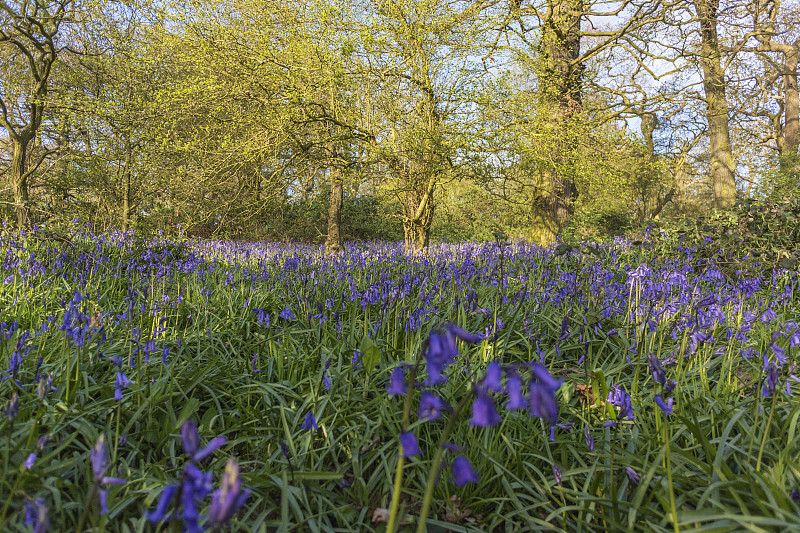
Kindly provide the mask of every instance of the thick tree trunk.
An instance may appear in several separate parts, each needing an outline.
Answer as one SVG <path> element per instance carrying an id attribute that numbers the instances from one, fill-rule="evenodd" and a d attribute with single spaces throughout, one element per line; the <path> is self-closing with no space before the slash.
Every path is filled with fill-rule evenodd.
<path id="1" fill-rule="evenodd" d="M 584 0 L 550 0 L 547 17 L 542 28 L 540 82 L 540 95 L 543 111 L 552 113 L 559 134 L 568 137 L 569 122 L 581 109 L 581 78 L 583 67 L 580 57 L 580 24 L 584 9 Z M 574 177 L 565 172 L 562 163 L 569 159 L 569 154 L 559 154 L 556 158 L 556 168 L 539 175 L 542 179 L 532 201 L 532 238 L 542 245 L 549 245 L 569 221 L 574 212 L 574 203 L 578 195 Z"/>
<path id="2" fill-rule="evenodd" d="M 409 164 L 410 168 L 420 167 L 410 179 L 414 180 L 406 194 L 406 203 L 404 207 L 405 218 L 404 223 L 405 249 L 406 253 L 423 253 L 430 242 L 430 233 L 435 209 L 434 194 L 436 185 L 438 181 L 435 174 L 428 177 L 427 182 L 420 183 L 419 175 L 425 173 L 424 163 Z"/>
<path id="3" fill-rule="evenodd" d="M 343 204 L 343 183 L 341 169 L 334 165 L 330 169 L 330 184 L 331 188 L 330 197 L 330 202 L 328 214 L 328 233 L 325 245 L 326 254 L 334 254 L 340 252 L 342 247 L 341 234 L 341 215 Z"/>
<path id="4" fill-rule="evenodd" d="M 703 80 L 710 147 L 711 175 L 715 207 L 722 209 L 732 207 L 736 201 L 735 166 L 730 140 L 728 116 L 729 109 L 726 97 L 724 70 L 721 64 L 721 56 L 717 31 L 717 14 L 720 0 L 694 0 L 701 31 L 701 54 L 700 61 L 703 72 Z"/>
<path id="5" fill-rule="evenodd" d="M 798 87 L 798 63 L 800 59 L 800 40 L 793 47 L 791 53 L 786 54 L 784 78 L 784 117 L 783 136 L 779 140 L 780 170 L 784 178 L 793 181 L 795 187 L 800 187 L 797 180 L 800 179 L 800 154 L 798 154 L 798 146 L 800 146 L 800 91 Z"/>
<path id="6" fill-rule="evenodd" d="M 12 139 L 12 158 L 9 177 L 12 186 L 15 206 L 15 211 L 18 228 L 23 229 L 28 227 L 30 223 L 30 211 L 28 187 L 28 176 L 26 175 L 27 151 L 28 151 L 29 139 L 23 137 L 15 136 Z"/>

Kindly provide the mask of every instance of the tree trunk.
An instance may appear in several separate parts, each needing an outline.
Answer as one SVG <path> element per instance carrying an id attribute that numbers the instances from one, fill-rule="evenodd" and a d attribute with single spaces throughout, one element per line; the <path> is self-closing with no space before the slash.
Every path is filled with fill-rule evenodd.
<path id="1" fill-rule="evenodd" d="M 28 187 L 28 177 L 26 174 L 27 152 L 30 139 L 25 137 L 16 136 L 12 136 L 12 158 L 9 178 L 12 186 L 17 220 L 17 225 L 19 229 L 24 229 L 28 227 L 30 223 L 30 211 Z"/>
<path id="2" fill-rule="evenodd" d="M 328 233 L 325 245 L 326 254 L 334 254 L 340 252 L 342 247 L 341 236 L 341 215 L 343 204 L 343 183 L 341 170 L 338 166 L 334 165 L 330 167 L 330 184 L 331 188 L 330 197 L 330 204 L 328 214 Z"/>
<path id="3" fill-rule="evenodd" d="M 800 91 L 798 87 L 798 63 L 800 59 L 800 40 L 794 45 L 791 53 L 786 54 L 784 66 L 784 119 L 783 138 L 779 140 L 780 169 L 782 176 L 797 188 L 800 184 L 798 180 L 800 176 L 800 156 L 797 151 L 800 144 Z"/>
<path id="4" fill-rule="evenodd" d="M 127 143 L 124 164 L 123 203 L 121 216 L 122 220 L 122 231 L 127 232 L 130 225 L 130 215 L 132 207 L 131 174 L 132 152 L 132 148 L 129 143 Z"/>
<path id="5" fill-rule="evenodd" d="M 130 174 L 128 172 L 126 175 L 126 181 L 124 186 L 123 197 L 123 201 L 121 217 L 122 221 L 122 231 L 127 232 L 129 228 L 130 221 L 131 203 L 130 178 Z"/>
<path id="6" fill-rule="evenodd" d="M 584 66 L 580 59 L 580 25 L 584 10 L 584 0 L 553 0 L 549 2 L 547 16 L 542 28 L 540 82 L 540 96 L 543 112 L 552 114 L 558 134 L 568 137 L 569 122 L 581 109 L 581 77 Z M 571 155 L 562 153 L 555 157 L 556 167 L 539 175 L 544 178 L 532 202 L 532 237 L 541 245 L 549 245 L 569 221 L 574 212 L 574 203 L 578 195 L 573 174 L 569 175 L 563 168 Z"/>
<path id="7" fill-rule="evenodd" d="M 721 64 L 721 55 L 717 32 L 717 13 L 720 0 L 694 0 L 701 31 L 701 53 L 700 62 L 702 67 L 710 147 L 711 175 L 715 207 L 722 209 L 732 207 L 736 201 L 735 165 L 730 141 L 728 117 L 729 108 L 727 103 L 724 70 Z"/>

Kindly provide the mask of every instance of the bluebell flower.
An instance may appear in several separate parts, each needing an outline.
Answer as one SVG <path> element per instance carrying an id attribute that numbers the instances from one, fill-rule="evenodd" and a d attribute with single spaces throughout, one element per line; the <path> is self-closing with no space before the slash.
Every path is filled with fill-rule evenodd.
<path id="1" fill-rule="evenodd" d="M 286 320 L 291 321 L 295 320 L 296 317 L 288 306 L 286 306 L 279 314 L 280 318 L 282 318 Z"/>
<path id="2" fill-rule="evenodd" d="M 531 382 L 529 390 L 529 408 L 530 416 L 541 418 L 550 425 L 553 426 L 558 422 L 558 406 L 555 397 L 555 390 L 547 386 L 540 382 Z"/>
<path id="3" fill-rule="evenodd" d="M 631 421 L 634 420 L 634 411 L 631 404 L 631 399 L 623 387 L 616 385 L 610 388 L 607 401 L 613 405 L 620 408 L 620 412 L 619 414 L 620 418 Z"/>
<path id="4" fill-rule="evenodd" d="M 386 388 L 389 395 L 406 395 L 407 389 L 405 382 L 405 372 L 403 366 L 399 366 L 394 368 L 390 378 L 389 383 Z"/>
<path id="5" fill-rule="evenodd" d="M 116 371 L 115 388 L 115 394 L 114 398 L 118 401 L 123 399 L 123 395 L 122 391 L 126 388 L 131 384 L 131 380 L 121 371 Z"/>
<path id="6" fill-rule="evenodd" d="M 310 411 L 305 414 L 304 420 L 301 426 L 301 429 L 306 430 L 314 430 L 318 429 L 318 425 L 312 412 Z"/>
<path id="7" fill-rule="evenodd" d="M 154 523 L 164 520 L 167 511 L 172 500 L 177 493 L 178 487 L 174 485 L 169 485 L 164 488 L 159 498 L 156 508 L 153 512 L 149 512 L 145 513 L 145 517 L 149 522 Z"/>
<path id="8" fill-rule="evenodd" d="M 447 404 L 435 393 L 427 391 L 423 391 L 420 398 L 420 403 L 418 409 L 418 414 L 419 418 L 431 421 L 438 420 L 441 416 L 443 411 L 448 408 Z"/>
<path id="9" fill-rule="evenodd" d="M 37 454 L 35 453 L 30 453 L 24 462 L 24 467 L 28 470 L 30 470 L 34 465 L 37 458 Z"/>
<path id="10" fill-rule="evenodd" d="M 199 462 L 209 456 L 220 447 L 226 443 L 226 438 L 223 436 L 214 437 L 205 447 L 200 448 L 199 444 L 200 440 L 196 424 L 191 420 L 186 420 L 181 428 L 181 435 L 183 448 L 185 453 L 192 461 Z"/>
<path id="11" fill-rule="evenodd" d="M 421 454 L 421 453 L 416 436 L 410 432 L 402 432 L 399 438 L 401 447 L 400 456 L 406 458 Z"/>
<path id="12" fill-rule="evenodd" d="M 562 472 L 559 466 L 555 463 L 553 463 L 553 471 L 556 482 L 559 486 L 562 486 Z"/>
<path id="13" fill-rule="evenodd" d="M 639 474 L 631 467 L 627 466 L 625 469 L 626 473 L 629 478 L 635 485 L 639 485 L 640 478 Z"/>
<path id="14" fill-rule="evenodd" d="M 665 383 L 666 378 L 664 369 L 659 358 L 655 354 L 651 353 L 648 356 L 647 360 L 649 368 L 655 382 L 656 383 L 661 384 Z"/>
<path id="15" fill-rule="evenodd" d="M 6 417 L 12 420 L 17 416 L 19 405 L 19 400 L 18 395 L 15 391 L 11 398 L 4 408 L 3 413 Z"/>
<path id="16" fill-rule="evenodd" d="M 485 390 L 493 392 L 501 392 L 502 390 L 501 380 L 502 374 L 500 363 L 496 361 L 492 361 L 487 367 L 486 374 L 482 383 Z"/>
<path id="17" fill-rule="evenodd" d="M 209 525 L 215 528 L 225 524 L 244 504 L 250 493 L 249 489 L 242 490 L 238 464 L 232 457 L 227 461 L 222 479 L 220 489 L 214 491 L 209 509 L 208 520 Z"/>
<path id="18" fill-rule="evenodd" d="M 765 379 L 762 392 L 762 396 L 766 397 L 772 395 L 775 391 L 779 382 L 780 375 L 778 365 L 771 364 L 767 369 L 767 375 Z"/>
<path id="19" fill-rule="evenodd" d="M 663 411 L 666 416 L 669 416 L 673 411 L 673 398 L 671 397 L 667 398 L 666 403 L 663 399 L 661 395 L 655 395 L 654 400 L 658 407 Z"/>
<path id="20" fill-rule="evenodd" d="M 32 501 L 28 500 L 26 502 L 26 510 L 24 524 L 26 526 L 33 526 L 32 533 L 45 533 L 49 527 L 49 519 L 48 517 L 49 511 L 45 504 L 44 498 L 38 498 Z"/>
<path id="21" fill-rule="evenodd" d="M 505 405 L 506 409 L 511 410 L 517 410 L 525 408 L 529 405 L 522 393 L 522 381 L 520 377 L 514 373 L 509 376 L 506 383 L 506 391 L 508 398 L 508 400 Z"/>
<path id="22" fill-rule="evenodd" d="M 325 369 L 323 370 L 322 377 L 323 385 L 326 391 L 330 391 L 332 386 L 331 380 L 328 374 L 328 369 L 330 365 L 330 358 L 325 366 Z"/>
<path id="23" fill-rule="evenodd" d="M 46 376 L 41 376 L 39 381 L 37 385 L 37 396 L 42 400 L 44 400 L 48 392 L 57 390 L 57 388 L 52 386 L 53 378 L 53 374 L 49 374 Z"/>
<path id="24" fill-rule="evenodd" d="M 590 430 L 588 426 L 585 426 L 584 431 L 585 442 L 590 452 L 594 452 L 594 440 Z"/>
<path id="25" fill-rule="evenodd" d="M 458 455 L 453 461 L 451 467 L 451 471 L 454 481 L 458 487 L 462 487 L 470 483 L 476 483 L 480 481 L 477 471 L 473 467 L 469 460 L 464 455 Z"/>
<path id="26" fill-rule="evenodd" d="M 105 475 L 109 465 L 109 458 L 104 436 L 105 435 L 100 435 L 97 440 L 95 445 L 92 449 L 90 455 L 90 460 L 95 482 L 100 483 Z"/>
<path id="27" fill-rule="evenodd" d="M 486 394 L 479 391 L 475 399 L 472 404 L 472 417 L 470 420 L 470 425 L 481 427 L 487 427 L 495 425 L 501 422 L 502 418 L 498 414 L 494 402 Z"/>

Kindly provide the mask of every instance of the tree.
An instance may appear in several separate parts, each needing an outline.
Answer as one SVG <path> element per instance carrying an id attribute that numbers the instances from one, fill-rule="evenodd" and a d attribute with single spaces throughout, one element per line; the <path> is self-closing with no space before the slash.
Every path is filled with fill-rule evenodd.
<path id="1" fill-rule="evenodd" d="M 47 96 L 52 70 L 60 52 L 58 41 L 64 24 L 70 21 L 69 15 L 74 8 L 74 0 L 38 0 L 8 3 L 0 0 L 0 52 L 4 66 L 5 75 L 0 80 L 0 123 L 6 130 L 11 142 L 12 149 L 9 179 L 13 191 L 17 225 L 22 228 L 30 225 L 29 179 L 42 163 L 44 156 L 33 162 L 28 161 L 32 144 L 44 120 Z"/>
<path id="2" fill-rule="evenodd" d="M 495 21 L 489 12 L 497 0 L 478 0 L 470 2 L 447 0 L 377 0 L 372 18 L 364 29 L 362 43 L 365 54 L 371 58 L 372 76 L 379 100 L 375 105 L 379 110 L 373 151 L 392 180 L 392 189 L 402 207 L 401 218 L 404 230 L 406 251 L 421 252 L 428 245 L 436 207 L 437 189 L 449 182 L 464 176 L 464 164 L 467 159 L 465 142 L 474 132 L 474 111 L 468 95 L 481 75 L 476 59 L 480 54 L 483 39 Z"/>
<path id="3" fill-rule="evenodd" d="M 773 85 L 782 90 L 782 94 L 776 95 L 777 111 L 772 113 L 767 112 L 772 128 L 771 134 L 778 152 L 780 177 L 775 192 L 779 196 L 793 192 L 800 186 L 800 157 L 797 150 L 800 145 L 800 91 L 798 87 L 798 64 L 800 60 L 800 34 L 797 30 L 798 13 L 782 13 L 780 0 L 765 0 L 753 4 L 753 32 L 758 44 L 750 49 L 760 54 L 765 65 L 770 67 L 765 80 L 761 87 L 766 90 Z"/>
<path id="4" fill-rule="evenodd" d="M 699 58 L 702 69 L 706 108 L 706 115 L 710 145 L 711 175 L 715 207 L 720 208 L 728 208 L 733 206 L 736 199 L 735 164 L 731 145 L 728 118 L 729 108 L 726 96 L 726 86 L 725 73 L 722 61 L 721 45 L 718 34 L 719 0 L 694 0 L 697 19 L 700 26 L 701 44 Z"/>

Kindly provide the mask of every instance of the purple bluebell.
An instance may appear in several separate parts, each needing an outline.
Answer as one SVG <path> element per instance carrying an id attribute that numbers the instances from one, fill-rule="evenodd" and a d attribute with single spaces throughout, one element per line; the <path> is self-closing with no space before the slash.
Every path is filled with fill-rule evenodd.
<path id="1" fill-rule="evenodd" d="M 421 454 L 421 453 L 416 436 L 410 432 L 402 432 L 399 437 L 401 450 L 400 453 L 401 457 L 406 458 Z"/>
<path id="2" fill-rule="evenodd" d="M 12 420 L 17 416 L 19 405 L 19 401 L 18 394 L 15 392 L 9 401 L 6 405 L 3 411 L 4 416 Z"/>
<path id="3" fill-rule="evenodd" d="M 423 391 L 421 394 L 418 410 L 418 415 L 420 419 L 432 421 L 439 419 L 442 415 L 442 412 L 448 408 L 447 404 L 435 393 L 427 391 Z"/>
<path id="4" fill-rule="evenodd" d="M 121 371 L 117 371 L 115 381 L 115 393 L 114 398 L 118 401 L 123 399 L 123 390 L 131 384 L 131 380 Z"/>
<path id="5" fill-rule="evenodd" d="M 58 389 L 52 386 L 53 378 L 53 374 L 49 374 L 46 376 L 41 376 L 39 381 L 37 385 L 37 396 L 42 400 L 44 400 L 47 394 L 51 391 L 55 391 Z"/>
<path id="6" fill-rule="evenodd" d="M 620 408 L 619 418 L 630 421 L 634 420 L 634 410 L 632 407 L 630 395 L 625 391 L 624 387 L 617 385 L 611 387 L 607 400 L 610 403 L 615 406 Z"/>
<path id="7" fill-rule="evenodd" d="M 45 505 L 45 499 L 40 497 L 32 501 L 27 499 L 26 504 L 26 510 L 24 524 L 26 526 L 32 526 L 32 533 L 45 533 L 49 528 L 49 517 L 48 519 L 49 510 Z"/>
<path id="8" fill-rule="evenodd" d="M 562 472 L 559 466 L 555 463 L 553 463 L 553 471 L 556 482 L 559 486 L 562 486 Z"/>
<path id="9" fill-rule="evenodd" d="M 154 523 L 164 520 L 167 511 L 172 500 L 178 491 L 178 487 L 174 485 L 169 485 L 163 489 L 158 501 L 155 511 L 145 513 L 145 517 L 149 522 Z"/>
<path id="10" fill-rule="evenodd" d="M 491 361 L 487 367 L 485 376 L 482 383 L 483 388 L 487 391 L 495 392 L 499 392 L 503 391 L 501 381 L 502 373 L 500 363 L 496 361 Z"/>
<path id="11" fill-rule="evenodd" d="M 407 391 L 407 387 L 405 383 L 405 372 L 403 366 L 399 366 L 394 368 L 390 377 L 389 383 L 386 388 L 389 395 L 404 395 Z"/>
<path id="12" fill-rule="evenodd" d="M 626 466 L 625 469 L 627 475 L 632 482 L 636 485 L 638 485 L 640 481 L 640 477 L 639 475 L 632 467 Z"/>
<path id="13" fill-rule="evenodd" d="M 665 416 L 669 416 L 673 411 L 673 398 L 669 396 L 665 402 L 661 395 L 655 395 L 654 400 L 657 405 L 663 412 Z"/>
<path id="14" fill-rule="evenodd" d="M 35 463 L 37 458 L 37 454 L 35 453 L 30 453 L 24 462 L 24 467 L 28 470 L 29 470 L 33 467 Z"/>
<path id="15" fill-rule="evenodd" d="M 105 441 L 104 435 L 100 435 L 97 440 L 95 445 L 92 449 L 90 455 L 90 460 L 95 482 L 100 483 L 105 475 L 109 465 L 109 458 L 107 448 Z"/>
<path id="16" fill-rule="evenodd" d="M 655 382 L 656 383 L 661 384 L 665 383 L 666 379 L 665 372 L 663 368 L 662 364 L 659 358 L 655 354 L 651 353 L 648 356 L 647 360 L 649 368 Z"/>
<path id="17" fill-rule="evenodd" d="M 354 353 L 351 361 L 351 365 L 352 365 L 354 370 L 360 368 L 362 364 L 363 360 L 363 354 L 358 350 L 354 350 Z"/>
<path id="18" fill-rule="evenodd" d="M 529 408 L 530 416 L 541 418 L 550 425 L 553 426 L 558 422 L 558 406 L 555 397 L 555 390 L 547 386 L 540 382 L 532 382 L 529 389 Z"/>
<path id="19" fill-rule="evenodd" d="M 453 479 L 457 486 L 462 487 L 470 483 L 478 483 L 480 480 L 477 470 L 475 470 L 469 460 L 464 455 L 458 455 L 453 461 L 451 465 L 451 471 Z"/>
<path id="20" fill-rule="evenodd" d="M 764 383 L 762 392 L 762 396 L 766 397 L 774 394 L 779 382 L 780 374 L 778 366 L 774 364 L 770 364 L 767 369 L 767 374 Z"/>
<path id="21" fill-rule="evenodd" d="M 312 431 L 318 429 L 318 426 L 315 418 L 312 412 L 310 411 L 305 414 L 303 423 L 301 425 L 301 429 L 306 430 L 310 430 Z"/>
<path id="22" fill-rule="evenodd" d="M 594 452 L 594 439 L 588 426 L 585 426 L 584 431 L 584 436 L 586 445 L 590 452 Z"/>
<path id="23" fill-rule="evenodd" d="M 249 496 L 250 490 L 248 489 L 242 490 L 241 481 L 239 474 L 239 467 L 236 461 L 231 457 L 226 464 L 220 488 L 213 493 L 208 515 L 208 523 L 213 528 L 217 528 L 230 520 L 233 516 L 243 505 Z"/>
<path id="24" fill-rule="evenodd" d="M 502 418 L 498 414 L 493 400 L 487 395 L 479 391 L 476 396 L 472 404 L 472 416 L 469 423 L 474 426 L 483 427 L 487 427 L 495 425 L 501 422 Z"/>
<path id="25" fill-rule="evenodd" d="M 196 424 L 191 420 L 186 420 L 181 427 L 181 435 L 184 452 L 192 461 L 199 462 L 212 454 L 220 447 L 226 443 L 226 438 L 223 436 L 214 437 L 205 447 L 200 448 L 200 438 Z"/>
<path id="26" fill-rule="evenodd" d="M 505 405 L 506 409 L 511 410 L 517 410 L 526 408 L 529 404 L 522 392 L 522 379 L 515 373 L 509 375 L 506 384 L 506 391 L 508 398 L 508 400 Z"/>

